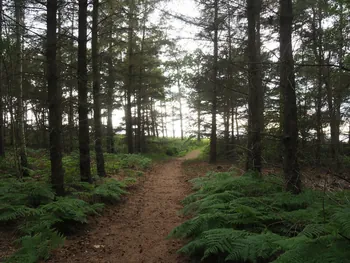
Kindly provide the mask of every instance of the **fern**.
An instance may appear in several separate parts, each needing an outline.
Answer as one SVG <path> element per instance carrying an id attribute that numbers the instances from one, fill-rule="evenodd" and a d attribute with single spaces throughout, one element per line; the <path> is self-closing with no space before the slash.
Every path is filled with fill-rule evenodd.
<path id="1" fill-rule="evenodd" d="M 220 229 L 214 229 L 204 232 L 196 239 L 190 242 L 178 251 L 181 253 L 193 256 L 202 255 L 202 260 L 214 256 L 214 255 L 227 261 L 244 262 L 248 261 L 251 262 L 255 262 L 259 259 L 267 259 L 277 254 L 281 248 L 276 242 L 284 238 L 282 237 L 271 233 L 267 233 L 259 235 L 250 233 L 245 231 L 241 231 L 228 228 L 222 228 Z"/>
<path id="2" fill-rule="evenodd" d="M 63 235 L 58 232 L 48 228 L 45 232 L 41 232 L 33 235 L 28 235 L 24 236 L 16 241 L 21 244 L 21 248 L 14 253 L 11 257 L 6 260 L 6 262 L 11 263 L 35 263 L 42 259 L 48 259 L 52 250 L 59 247 L 59 246 L 63 245 L 65 239 L 64 239 Z"/>
<path id="3" fill-rule="evenodd" d="M 339 233 L 349 238 L 350 238 L 350 205 L 348 206 L 343 208 L 337 209 L 335 213 L 332 217 L 333 223 L 337 225 L 339 230 Z"/>
<path id="4" fill-rule="evenodd" d="M 51 215 L 56 218 L 60 219 L 63 221 L 71 221 L 81 223 L 87 223 L 87 215 L 97 214 L 103 208 L 103 204 L 95 204 L 91 205 L 84 201 L 78 199 L 66 197 L 57 198 L 57 201 L 50 203 L 39 208 L 40 210 L 40 214 L 44 215 L 46 214 Z"/>
<path id="5" fill-rule="evenodd" d="M 184 207 L 182 212 L 193 217 L 174 229 L 168 237 L 191 238 L 188 244 L 178 251 L 203 260 L 209 258 L 212 262 L 215 257 L 217 262 L 229 261 L 234 262 L 275 262 L 279 263 L 292 262 L 348 262 L 350 247 L 349 237 L 350 231 L 350 205 L 347 201 L 349 197 L 349 192 L 326 194 L 315 191 L 306 191 L 296 197 L 283 191 L 281 180 L 275 176 L 268 176 L 264 178 L 259 178 L 251 174 L 235 178 L 232 173 L 209 173 L 205 177 L 192 180 L 195 192 L 183 200 Z"/>
<path id="6" fill-rule="evenodd" d="M 93 191 L 93 195 L 99 199 L 106 202 L 114 202 L 119 201 L 122 195 L 127 194 L 127 192 L 122 188 L 126 188 L 126 184 L 122 182 L 118 181 L 114 179 L 109 179 L 104 181 L 101 185 L 97 186 Z"/>
<path id="7" fill-rule="evenodd" d="M 346 263 L 350 262 L 350 258 L 349 241 L 347 240 L 330 235 L 314 239 L 310 239 L 306 237 L 300 237 L 287 240 L 284 245 L 286 245 L 285 248 L 286 252 L 276 259 L 273 263 L 317 263 L 321 262 L 326 263 L 335 263 L 339 262 Z M 289 243 L 293 243 L 293 245 L 287 244 Z"/>
<path id="8" fill-rule="evenodd" d="M 37 214 L 37 210 L 23 205 L 16 205 L 4 204 L 0 204 L 0 222 L 3 222 L 14 221 L 20 218 L 24 218 L 33 214 Z"/>
<path id="9" fill-rule="evenodd" d="M 55 196 L 50 186 L 47 184 L 41 182 L 31 181 L 22 182 L 13 179 L 3 180 L 5 181 L 0 182 L 0 203 L 3 203 L 15 205 L 24 205 L 34 207 L 51 202 Z"/>

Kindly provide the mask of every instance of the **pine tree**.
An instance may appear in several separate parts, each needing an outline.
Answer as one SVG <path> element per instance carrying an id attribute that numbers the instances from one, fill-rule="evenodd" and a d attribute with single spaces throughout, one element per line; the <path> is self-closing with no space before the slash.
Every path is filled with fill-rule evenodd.
<path id="1" fill-rule="evenodd" d="M 78 96 L 79 104 L 78 108 L 79 116 L 79 140 L 80 162 L 80 169 L 81 181 L 86 182 L 92 182 L 91 172 L 90 165 L 90 152 L 89 145 L 90 141 L 89 136 L 89 130 L 88 113 L 89 107 L 87 97 L 88 88 L 87 84 L 87 15 L 87 0 L 79 0 L 79 13 L 78 17 L 79 21 L 79 25 L 78 32 L 79 30 L 78 43 L 78 67 L 77 71 L 78 81 Z"/>
<path id="2" fill-rule="evenodd" d="M 47 46 L 46 50 L 47 62 L 47 75 L 48 91 L 49 113 L 50 148 L 51 172 L 51 183 L 57 195 L 64 195 L 64 176 L 62 164 L 62 109 L 61 111 L 62 93 L 61 88 L 58 84 L 57 59 L 57 35 L 56 31 L 57 27 L 57 13 L 58 5 L 57 0 L 48 0 L 47 7 Z"/>

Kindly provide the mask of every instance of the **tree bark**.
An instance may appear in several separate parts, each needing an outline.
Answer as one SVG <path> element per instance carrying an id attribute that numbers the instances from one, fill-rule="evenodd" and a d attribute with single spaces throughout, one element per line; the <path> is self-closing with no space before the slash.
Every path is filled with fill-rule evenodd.
<path id="1" fill-rule="evenodd" d="M 76 80 L 74 75 L 73 74 L 73 66 L 75 62 L 74 45 L 74 24 L 75 20 L 74 11 L 74 4 L 73 2 L 72 13 L 72 19 L 71 30 L 72 38 L 70 42 L 70 49 L 71 47 L 70 56 L 70 61 L 71 65 L 69 67 L 69 76 L 70 80 L 69 87 L 68 116 L 68 130 L 69 136 L 68 134 L 69 140 L 68 151 L 69 153 L 73 151 L 74 147 L 74 102 L 73 91 L 76 84 Z"/>
<path id="2" fill-rule="evenodd" d="M 17 133 L 19 146 L 20 168 L 20 172 L 21 176 L 28 176 L 29 174 L 27 168 L 28 168 L 28 164 L 26 146 L 26 140 L 24 128 L 24 116 L 23 93 L 23 76 L 22 47 L 22 43 L 24 20 L 24 4 L 23 0 L 15 0 L 15 6 L 16 28 L 16 59 L 17 57 L 16 66 L 16 73 L 15 80 L 18 91 L 19 92 L 17 100 Z"/>
<path id="3" fill-rule="evenodd" d="M 179 110 L 180 124 L 181 136 L 181 140 L 184 140 L 183 120 L 183 116 L 182 101 L 182 92 L 180 84 L 180 76 L 179 67 L 177 64 L 177 78 L 178 94 Z"/>
<path id="4" fill-rule="evenodd" d="M 284 104 L 283 115 L 283 133 L 284 155 L 284 175 L 287 190 L 295 194 L 301 193 L 301 181 L 298 163 L 298 132 L 297 111 L 295 86 L 294 61 L 292 51 L 292 33 L 293 13 L 292 0 L 280 0 L 280 61 L 281 59 L 280 68 L 280 87 L 282 91 Z"/>
<path id="5" fill-rule="evenodd" d="M 213 61 L 213 74 L 212 79 L 213 77 L 212 102 L 212 107 L 211 111 L 212 117 L 212 123 L 210 141 L 210 149 L 209 162 L 212 163 L 216 163 L 217 159 L 217 125 L 216 121 L 217 109 L 217 86 L 218 64 L 218 38 L 219 24 L 218 18 L 219 4 L 219 0 L 214 0 L 214 38 Z"/>
<path id="6" fill-rule="evenodd" d="M 146 29 L 146 10 L 143 18 L 142 27 L 142 36 L 140 46 L 139 77 L 139 82 L 137 92 L 137 126 L 136 139 L 135 141 L 136 145 L 136 149 L 139 153 L 143 152 L 143 143 L 144 132 L 142 128 L 142 112 L 143 84 L 143 77 L 144 67 L 143 63 L 144 49 L 144 45 Z"/>
<path id="7" fill-rule="evenodd" d="M 166 100 L 164 103 L 164 114 L 165 128 L 165 137 L 168 138 L 168 133 L 167 122 L 168 124 L 167 119 L 167 113 Z"/>
<path id="8" fill-rule="evenodd" d="M 322 66 L 318 66 L 317 79 L 316 81 L 317 85 L 316 108 L 316 146 L 315 157 L 316 163 L 318 166 L 321 162 L 321 147 L 322 125 L 322 90 L 323 86 L 322 75 L 322 70 L 323 72 Z M 317 14 L 315 9 L 313 9 L 312 33 L 313 37 L 313 50 L 316 61 L 318 61 L 319 65 L 323 65 L 324 63 L 323 45 L 322 14 L 321 7 L 322 6 L 318 5 L 318 23 L 316 22 L 316 18 Z M 318 25 L 318 31 L 317 28 L 317 23 Z"/>
<path id="9" fill-rule="evenodd" d="M 172 106 L 172 128 L 173 138 L 175 138 L 175 108 L 173 104 Z"/>
<path id="10" fill-rule="evenodd" d="M 92 47 L 91 45 L 92 53 L 92 66 L 93 88 L 94 110 L 94 121 L 95 145 L 96 161 L 97 169 L 97 173 L 99 177 L 104 177 L 106 176 L 104 160 L 102 144 L 102 127 L 101 118 L 100 83 L 99 55 L 98 36 L 98 29 L 99 7 L 99 0 L 93 0 L 92 26 Z"/>
<path id="11" fill-rule="evenodd" d="M 198 142 L 201 141 L 201 102 L 199 98 L 197 100 L 197 140 Z"/>
<path id="12" fill-rule="evenodd" d="M 153 97 L 151 97 L 150 102 L 150 111 L 152 126 L 152 136 L 155 137 L 156 135 L 156 126 L 155 113 L 153 101 Z"/>
<path id="13" fill-rule="evenodd" d="M 231 146 L 232 144 L 231 150 L 235 149 L 234 148 L 235 138 L 235 115 L 233 98 L 231 96 Z"/>
<path id="14" fill-rule="evenodd" d="M 237 143 L 240 139 L 239 127 L 238 122 L 238 107 L 235 107 L 235 115 L 236 131 L 236 135 Z"/>
<path id="15" fill-rule="evenodd" d="M 163 101 L 161 101 L 161 117 L 162 133 L 162 137 L 165 138 L 165 125 L 164 118 L 165 114 L 164 110 L 165 102 Z"/>
<path id="16" fill-rule="evenodd" d="M 224 139 L 226 156 L 228 157 L 230 153 L 230 115 L 229 98 L 225 98 L 224 113 Z"/>
<path id="17" fill-rule="evenodd" d="M 248 149 L 246 169 L 261 172 L 261 151 L 262 153 L 261 144 L 261 133 L 263 126 L 263 117 L 262 113 L 263 109 L 263 96 L 261 72 L 261 68 L 259 64 L 260 60 L 260 38 L 259 25 L 261 4 L 261 0 L 248 0 L 247 5 L 248 27 L 248 55 L 249 59 L 248 74 L 249 87 L 248 108 L 249 117 L 248 124 Z"/>
<path id="18" fill-rule="evenodd" d="M 107 90 L 107 136 L 106 140 L 107 144 L 107 152 L 110 153 L 115 153 L 114 144 L 114 135 L 113 128 L 112 115 L 113 111 L 114 91 L 114 76 L 113 72 L 114 72 L 113 66 L 112 53 L 111 43 L 109 49 L 108 67 L 108 71 Z"/>
<path id="19" fill-rule="evenodd" d="M 58 84 L 57 57 L 57 35 L 56 31 L 57 25 L 57 21 L 56 17 L 58 8 L 57 4 L 57 0 L 48 0 L 47 5 L 47 76 L 48 92 L 49 114 L 50 147 L 51 175 L 51 183 L 57 195 L 62 196 L 64 193 L 64 174 L 62 164 L 62 112 L 61 108 L 62 100 L 62 93 L 61 88 Z"/>
<path id="20" fill-rule="evenodd" d="M 134 56 L 133 52 L 134 30 L 134 0 L 129 0 L 128 21 L 128 52 L 127 50 L 128 56 L 128 71 L 126 85 L 126 134 L 128 150 L 128 153 L 131 154 L 134 152 L 133 141 L 133 132 L 132 117 L 132 113 L 131 96 L 133 93 L 132 88 L 133 90 L 133 66 L 134 68 L 133 62 Z"/>
<path id="21" fill-rule="evenodd" d="M 3 78 L 3 45 L 2 41 L 3 25 L 3 0 L 0 0 L 0 156 L 5 156 L 5 146 L 4 125 L 4 104 L 3 106 L 4 101 Z"/>
<path id="22" fill-rule="evenodd" d="M 88 93 L 87 80 L 87 4 L 88 6 L 87 0 L 79 0 L 79 12 L 78 45 L 78 67 L 77 71 L 78 79 L 78 97 L 79 105 L 78 109 L 79 113 L 79 140 L 80 162 L 80 167 L 81 181 L 86 182 L 92 183 L 91 171 L 90 166 L 90 151 L 89 146 L 90 142 L 89 135 L 88 108 L 87 93 Z"/>

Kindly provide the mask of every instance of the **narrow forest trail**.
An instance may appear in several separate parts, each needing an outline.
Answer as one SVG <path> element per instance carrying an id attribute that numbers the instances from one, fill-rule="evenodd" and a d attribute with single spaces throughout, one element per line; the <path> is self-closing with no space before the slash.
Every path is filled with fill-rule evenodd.
<path id="1" fill-rule="evenodd" d="M 182 172 L 181 164 L 186 159 L 191 159 L 196 158 L 200 153 L 199 149 L 190 153 L 183 158 L 174 159 L 163 163 L 157 164 L 150 173 L 146 175 L 143 182 L 133 189 L 125 203 L 116 206 L 106 211 L 102 217 L 98 218 L 95 226 L 90 231 L 79 236 L 75 236 L 68 240 L 63 248 L 57 251 L 53 257 L 49 262 L 55 263 L 70 262 L 78 263 L 82 262 L 89 263 L 185 263 L 185 259 L 175 253 L 181 246 L 181 242 L 174 240 L 166 240 L 165 238 L 174 227 L 181 223 L 185 219 L 177 213 L 181 207 L 180 201 L 190 192 L 190 186 L 187 182 L 187 178 Z"/>

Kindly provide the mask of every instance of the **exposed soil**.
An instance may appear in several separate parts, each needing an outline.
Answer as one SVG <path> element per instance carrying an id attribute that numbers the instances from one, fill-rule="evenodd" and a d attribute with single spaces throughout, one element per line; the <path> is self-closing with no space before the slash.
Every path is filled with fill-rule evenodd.
<path id="1" fill-rule="evenodd" d="M 9 256 L 13 253 L 15 252 L 14 240 L 16 239 L 16 235 L 15 226 L 13 225 L 0 225 L 0 262 L 4 262 L 5 258 Z"/>
<path id="2" fill-rule="evenodd" d="M 80 235 L 74 236 L 67 240 L 65 246 L 57 251 L 49 262 L 54 263 L 62 262 L 107 263 L 184 263 L 186 259 L 175 253 L 181 246 L 181 242 L 176 240 L 167 240 L 166 237 L 173 228 L 185 220 L 177 211 L 182 208 L 180 202 L 190 191 L 190 186 L 187 182 L 189 178 L 182 171 L 182 162 L 189 159 L 195 158 L 199 155 L 200 151 L 194 151 L 180 159 L 175 159 L 156 165 L 151 172 L 144 177 L 143 181 L 133 189 L 125 202 L 119 205 L 109 208 L 102 217 L 98 218 L 91 228 Z"/>

